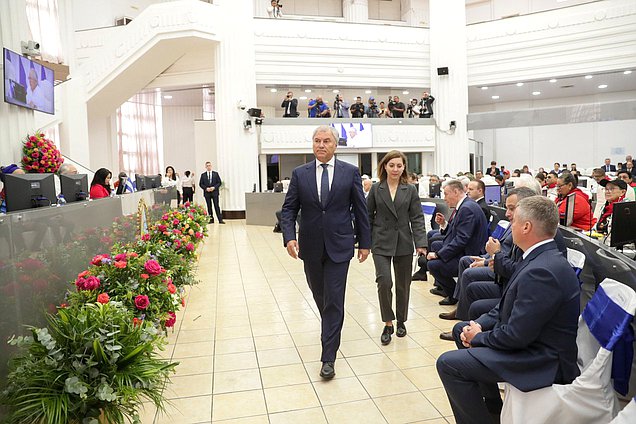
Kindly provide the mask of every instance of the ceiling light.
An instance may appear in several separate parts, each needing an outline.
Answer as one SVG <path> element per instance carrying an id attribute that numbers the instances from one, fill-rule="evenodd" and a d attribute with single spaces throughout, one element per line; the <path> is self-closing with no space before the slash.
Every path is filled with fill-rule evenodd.
<path id="1" fill-rule="evenodd" d="M 533 96 L 537 96 L 541 94 L 541 92 L 539 91 L 533 91 L 532 94 Z"/>
<path id="2" fill-rule="evenodd" d="M 275 88 L 271 88 L 270 91 L 272 93 L 276 93 L 277 91 L 277 89 Z"/>
<path id="3" fill-rule="evenodd" d="M 409 93 L 409 91 L 406 91 L 406 90 L 401 93 L 404 95 L 408 95 Z"/>
<path id="4" fill-rule="evenodd" d="M 627 70 L 623 72 L 624 75 L 628 75 L 632 73 L 632 72 L 631 70 Z"/>
<path id="5" fill-rule="evenodd" d="M 557 81 L 557 79 L 553 79 L 555 78 L 551 79 L 548 81 L 551 83 L 556 83 Z"/>
<path id="6" fill-rule="evenodd" d="M 494 100 L 500 99 L 499 98 L 501 97 L 497 95 L 494 95 L 490 97 Z"/>
<path id="7" fill-rule="evenodd" d="M 587 75 L 583 78 L 587 79 L 591 79 L 594 77 L 591 75 Z"/>
<path id="8" fill-rule="evenodd" d="M 163 98 L 166 99 L 171 99 L 174 97 L 171 95 L 164 95 Z"/>
<path id="9" fill-rule="evenodd" d="M 608 85 L 606 84 L 602 84 L 597 87 L 600 89 L 604 89 L 608 87 Z"/>
<path id="10" fill-rule="evenodd" d="M 341 91 L 337 89 L 335 89 L 331 91 L 333 92 L 331 93 L 337 94 Z"/>
<path id="11" fill-rule="evenodd" d="M 310 93 L 313 91 L 310 89 L 305 89 L 304 92 L 306 93 Z"/>
<path id="12" fill-rule="evenodd" d="M 487 86 L 483 86 L 482 85 L 481 90 L 488 90 L 488 87 Z"/>
<path id="13" fill-rule="evenodd" d="M 523 82 L 519 82 L 515 84 L 517 85 L 515 86 L 520 87 L 524 85 L 524 84 Z"/>
<path id="14" fill-rule="evenodd" d="M 307 100 L 307 96 L 300 96 L 299 99 L 302 100 Z"/>
<path id="15" fill-rule="evenodd" d="M 373 92 L 370 90 L 365 90 L 365 94 L 370 94 Z"/>

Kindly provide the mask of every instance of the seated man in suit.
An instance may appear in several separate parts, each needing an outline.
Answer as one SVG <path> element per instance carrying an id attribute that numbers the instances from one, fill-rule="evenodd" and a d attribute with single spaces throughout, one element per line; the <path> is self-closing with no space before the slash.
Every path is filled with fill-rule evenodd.
<path id="1" fill-rule="evenodd" d="M 444 292 L 446 296 L 439 304 L 444 305 L 452 305 L 458 302 L 453 296 L 455 288 L 455 277 L 457 276 L 459 259 L 464 256 L 481 254 L 488 236 L 487 222 L 484 214 L 477 203 L 465 195 L 463 184 L 456 180 L 450 180 L 444 187 L 445 200 L 450 208 L 455 208 L 448 223 L 442 214 L 437 213 L 435 219 L 441 228 L 440 233 L 444 237 L 442 241 L 431 245 L 433 251 L 429 252 L 427 256 L 429 271 Z"/>
<path id="2" fill-rule="evenodd" d="M 524 253 L 497 306 L 474 321 L 458 323 L 452 330 L 459 350 L 444 353 L 437 359 L 437 370 L 447 393 L 457 424 L 479 424 L 496 422 L 502 406 L 497 383 L 506 382 L 525 392 L 556 384 L 570 384 L 578 375 L 576 338 L 579 313 L 579 287 L 578 278 L 565 258 L 558 251 L 554 238 L 559 221 L 558 210 L 555 203 L 541 196 L 535 196 L 518 201 L 512 224 L 513 241 Z"/>
<path id="3" fill-rule="evenodd" d="M 615 165 L 611 164 L 611 160 L 610 158 L 606 158 L 603 167 L 602 165 L 602 169 L 606 172 L 616 172 L 616 170 L 617 170 Z"/>
<path id="4" fill-rule="evenodd" d="M 482 181 L 478 180 L 473 180 L 468 183 L 467 190 L 467 195 L 472 199 L 479 205 L 483 212 L 486 218 L 487 222 L 490 222 L 491 216 L 490 210 L 486 202 L 484 192 L 485 194 L 485 185 Z"/>

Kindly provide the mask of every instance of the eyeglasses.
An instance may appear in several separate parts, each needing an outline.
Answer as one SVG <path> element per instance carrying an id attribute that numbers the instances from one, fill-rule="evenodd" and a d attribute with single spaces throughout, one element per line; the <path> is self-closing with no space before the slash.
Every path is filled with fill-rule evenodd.
<path id="1" fill-rule="evenodd" d="M 611 187 L 605 187 L 605 191 L 609 191 L 620 190 L 620 188 L 618 187 L 614 187 L 615 186 Z"/>

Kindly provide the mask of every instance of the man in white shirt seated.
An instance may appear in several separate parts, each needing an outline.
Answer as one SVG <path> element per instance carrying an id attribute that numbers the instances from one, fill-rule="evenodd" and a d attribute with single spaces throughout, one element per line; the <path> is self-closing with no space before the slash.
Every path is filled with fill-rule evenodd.
<path id="1" fill-rule="evenodd" d="M 45 97 L 44 92 L 40 86 L 36 71 L 32 68 L 29 72 L 28 80 L 27 95 L 26 94 L 27 104 L 31 107 L 40 110 L 45 110 L 46 108 L 47 101 Z"/>

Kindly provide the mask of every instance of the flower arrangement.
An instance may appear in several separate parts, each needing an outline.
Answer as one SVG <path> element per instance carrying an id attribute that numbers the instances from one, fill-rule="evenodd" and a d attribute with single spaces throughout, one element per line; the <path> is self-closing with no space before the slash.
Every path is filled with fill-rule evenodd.
<path id="1" fill-rule="evenodd" d="M 204 210 L 199 206 L 194 206 L 187 202 L 182 208 L 169 211 L 164 214 L 141 240 L 161 245 L 172 249 L 178 253 L 190 258 L 194 257 L 196 248 L 199 243 L 207 234 L 207 221 Z"/>
<path id="2" fill-rule="evenodd" d="M 143 400 L 149 400 L 162 409 L 162 388 L 177 365 L 158 358 L 156 350 L 163 348 L 165 340 L 151 323 L 135 322 L 131 312 L 120 303 L 106 301 L 102 303 L 90 303 L 59 309 L 56 315 L 49 315 L 47 328 L 30 328 L 31 336 L 11 338 L 10 344 L 19 346 L 27 351 L 10 362 L 9 385 L 0 396 L 0 404 L 11 406 L 6 423 L 68 423 L 97 424 L 101 413 L 106 422 L 119 424 L 128 421 L 139 422 L 138 408 Z"/>
<path id="3" fill-rule="evenodd" d="M 46 138 L 44 134 L 39 132 L 33 135 L 27 136 L 23 143 L 23 156 L 21 161 L 24 171 L 28 173 L 56 173 L 64 160 L 60 152 L 52 141 Z"/>

